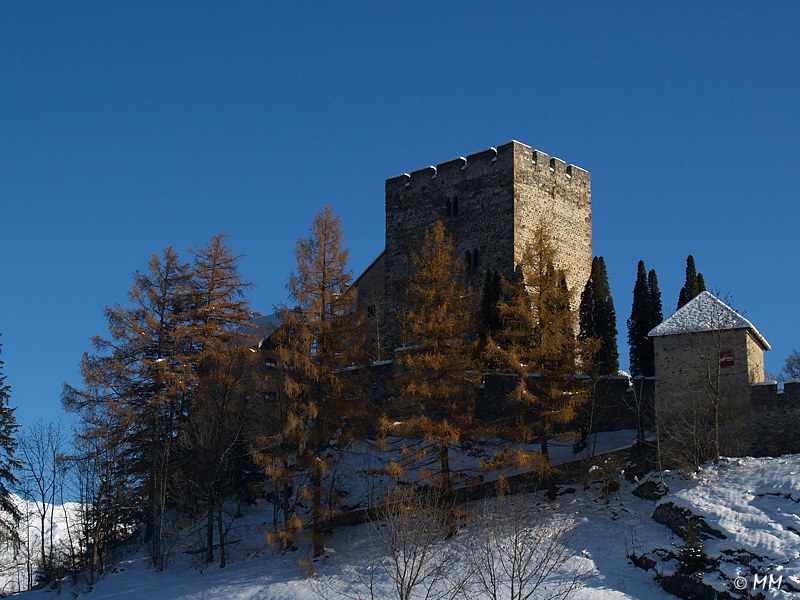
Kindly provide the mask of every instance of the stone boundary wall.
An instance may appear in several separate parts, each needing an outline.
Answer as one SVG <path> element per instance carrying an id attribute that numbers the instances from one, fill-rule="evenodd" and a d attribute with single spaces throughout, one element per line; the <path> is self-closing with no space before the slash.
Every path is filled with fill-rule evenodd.
<path id="1" fill-rule="evenodd" d="M 654 378 L 633 378 L 633 386 L 627 376 L 613 376 L 599 378 L 594 384 L 594 400 L 593 431 L 598 432 L 637 428 L 636 401 L 636 393 L 641 395 L 645 428 L 652 429 L 654 409 Z M 488 421 L 501 416 L 507 411 L 508 403 L 506 396 L 514 386 L 515 376 L 495 373 L 486 373 L 482 385 L 476 388 L 475 397 L 475 409 L 477 418 Z M 392 385 L 395 369 L 394 363 L 389 360 L 372 365 L 362 387 L 369 400 L 378 408 L 382 407 L 393 394 Z M 577 377 L 574 381 L 576 386 L 589 385 L 589 380 Z"/>
<path id="2" fill-rule="evenodd" d="M 627 376 L 605 376 L 597 379 L 593 384 L 588 378 L 576 377 L 573 381 L 575 389 L 582 386 L 590 386 L 594 402 L 594 412 L 591 416 L 593 431 L 598 432 L 637 428 L 636 394 L 639 393 L 645 427 L 652 430 L 654 421 L 654 399 L 655 383 L 654 378 L 635 378 L 631 381 Z M 478 391 L 476 402 L 476 415 L 479 419 L 488 420 L 505 415 L 508 405 L 507 395 L 514 387 L 517 376 L 505 374 L 486 373 L 482 387 Z M 580 421 L 589 422 L 588 406 L 584 406 Z"/>
<path id="3" fill-rule="evenodd" d="M 762 383 L 750 386 L 750 398 L 753 409 L 778 409 L 786 407 L 800 407 L 800 381 L 785 382 L 782 391 L 778 389 L 778 383 Z"/>
<path id="4" fill-rule="evenodd" d="M 800 452 L 800 381 L 786 382 L 781 392 L 776 383 L 764 383 L 751 386 L 751 413 L 741 425 L 739 438 L 746 441 L 746 446 L 742 454 L 754 456 L 776 456 Z"/>

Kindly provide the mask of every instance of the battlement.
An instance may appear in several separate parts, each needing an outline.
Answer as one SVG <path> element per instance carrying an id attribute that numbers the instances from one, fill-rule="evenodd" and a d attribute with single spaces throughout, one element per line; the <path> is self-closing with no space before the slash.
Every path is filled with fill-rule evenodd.
<path id="1" fill-rule="evenodd" d="M 444 162 L 390 178 L 386 180 L 386 188 L 387 192 L 401 188 L 412 188 L 428 184 L 433 179 L 443 179 L 451 183 L 481 177 L 496 171 L 504 171 L 513 172 L 515 167 L 530 168 L 540 178 L 548 177 L 557 178 L 560 184 L 567 186 L 572 182 L 589 182 L 590 176 L 588 171 L 516 141 L 513 140 L 505 144 Z"/>
<path id="2" fill-rule="evenodd" d="M 800 407 L 800 381 L 791 381 L 783 384 L 783 389 L 779 390 L 777 382 L 766 382 L 752 385 L 750 389 L 750 395 L 752 406 L 756 408 L 779 409 L 791 406 Z"/>
<path id="3" fill-rule="evenodd" d="M 560 158 L 552 157 L 545 153 L 519 142 L 511 142 L 517 144 L 517 148 L 522 164 L 529 163 L 533 165 L 533 170 L 542 176 L 550 176 L 577 182 L 584 182 L 588 183 L 590 180 L 590 173 L 584 169 L 572 164 L 568 164 Z"/>

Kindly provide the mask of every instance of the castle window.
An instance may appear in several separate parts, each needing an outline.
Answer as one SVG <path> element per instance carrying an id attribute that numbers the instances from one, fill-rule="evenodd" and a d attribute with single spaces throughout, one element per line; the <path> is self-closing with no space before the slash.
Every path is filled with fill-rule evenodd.
<path id="1" fill-rule="evenodd" d="M 367 317 L 370 318 L 374 318 L 376 315 L 376 309 L 375 305 L 369 305 L 367 308 Z"/>
<path id="2" fill-rule="evenodd" d="M 445 199 L 443 207 L 443 211 L 446 217 L 457 217 L 459 213 L 458 199 Z"/>
<path id="3" fill-rule="evenodd" d="M 468 271 L 478 267 L 480 263 L 480 252 L 477 248 L 473 250 L 467 250 L 465 253 L 465 259 L 466 267 Z"/>

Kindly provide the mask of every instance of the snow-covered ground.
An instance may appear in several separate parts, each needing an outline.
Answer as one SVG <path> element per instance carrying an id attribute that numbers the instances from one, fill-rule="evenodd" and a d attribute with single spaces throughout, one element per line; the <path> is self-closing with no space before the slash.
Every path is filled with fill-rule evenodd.
<path id="1" fill-rule="evenodd" d="M 783 578 L 780 590 L 764 591 L 768 598 L 794 598 L 800 589 L 800 454 L 772 459 L 729 459 L 707 467 L 688 479 L 677 473 L 666 473 L 664 480 L 670 490 L 659 502 L 638 498 L 631 493 L 638 483 L 626 482 L 604 502 L 601 482 L 560 487 L 560 495 L 553 503 L 536 494 L 469 504 L 458 530 L 450 539 L 437 542 L 436 552 L 440 557 L 454 552 L 457 557 L 448 564 L 448 577 L 454 581 L 467 572 L 469 552 L 488 530 L 501 530 L 509 541 L 512 537 L 509 518 L 515 502 L 524 502 L 527 523 L 535 527 L 543 522 L 540 514 L 573 526 L 566 542 L 569 557 L 555 574 L 556 585 L 571 573 L 586 573 L 585 587 L 570 598 L 609 600 L 674 598 L 660 588 L 654 577 L 674 572 L 682 539 L 652 517 L 657 504 L 670 504 L 703 519 L 708 528 L 722 535 L 705 540 L 705 552 L 720 565 L 704 576 L 704 581 L 739 598 L 733 587 L 745 581 L 752 593 L 753 576 Z M 180 538 L 168 569 L 158 573 L 150 566 L 145 551 L 134 551 L 80 597 L 89 600 L 120 599 L 279 599 L 343 598 L 349 583 L 355 588 L 373 572 L 377 597 L 392 597 L 392 580 L 386 570 L 387 550 L 381 543 L 381 524 L 368 524 L 337 530 L 328 542 L 326 556 L 307 564 L 307 546 L 293 552 L 273 555 L 263 540 L 272 519 L 272 506 L 262 501 L 231 522 L 228 565 L 225 569 L 202 565 L 199 555 L 186 552 L 198 546 L 202 531 L 188 531 Z M 632 564 L 628 554 L 650 557 L 657 564 L 647 571 Z M 25 594 L 25 598 L 52 598 L 54 593 L 41 590 Z M 307 568 L 315 572 L 311 578 L 301 574 Z M 353 496 L 369 489 L 365 486 Z"/>
<path id="2" fill-rule="evenodd" d="M 45 514 L 44 534 L 47 544 L 52 537 L 54 547 L 59 549 L 69 544 L 70 534 L 67 527 L 68 523 L 72 526 L 74 537 L 79 519 L 80 504 L 70 503 L 54 506 L 48 503 L 27 501 L 15 495 L 11 495 L 21 514 L 20 531 L 21 545 L 0 547 L 0 592 L 4 595 L 27 589 L 28 575 L 29 570 L 33 573 L 39 555 L 42 535 L 41 515 Z"/>
<path id="3" fill-rule="evenodd" d="M 740 587 L 746 582 L 752 591 L 755 577 L 776 581 L 782 578 L 781 589 L 785 592 L 793 591 L 793 597 L 800 597 L 800 454 L 775 458 L 741 458 L 723 459 L 718 463 L 704 467 L 690 479 L 669 477 L 670 493 L 658 504 L 675 506 L 701 519 L 707 531 L 704 549 L 709 558 L 718 564 L 702 580 L 719 591 L 729 590 L 732 583 Z M 673 572 L 676 561 L 663 559 L 671 549 L 668 544 L 649 541 L 636 547 L 637 553 L 645 552 L 658 562 L 654 569 L 664 574 Z"/>

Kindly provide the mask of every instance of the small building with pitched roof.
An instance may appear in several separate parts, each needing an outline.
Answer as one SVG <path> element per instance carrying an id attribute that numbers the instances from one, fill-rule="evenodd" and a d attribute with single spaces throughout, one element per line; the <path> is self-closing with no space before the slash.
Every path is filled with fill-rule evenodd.
<path id="1" fill-rule="evenodd" d="M 751 386 L 764 381 L 764 351 L 770 350 L 770 345 L 751 322 L 712 294 L 705 290 L 648 333 L 654 342 L 655 358 L 655 402 L 660 434 L 673 438 L 688 424 L 694 424 L 692 434 L 696 437 L 697 431 L 712 431 L 715 420 L 721 425 L 747 419 L 751 410 Z M 736 450 L 730 444 L 735 440 L 721 440 L 723 449 Z"/>

